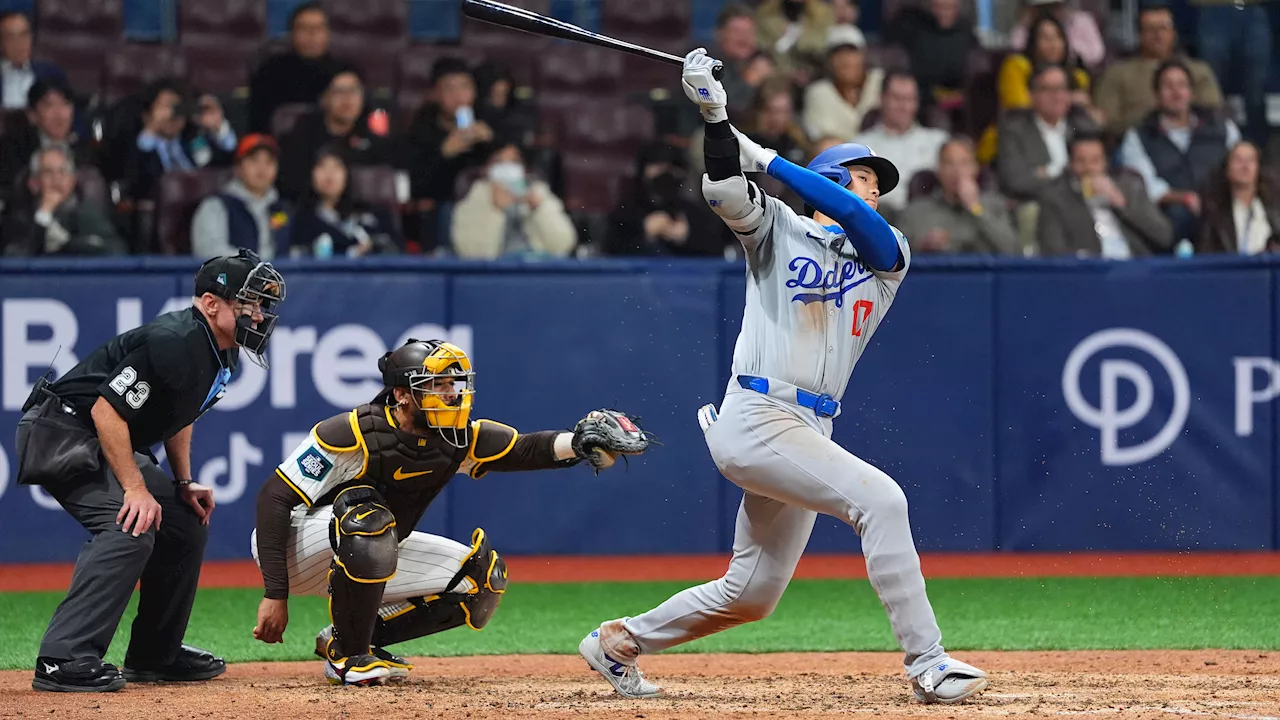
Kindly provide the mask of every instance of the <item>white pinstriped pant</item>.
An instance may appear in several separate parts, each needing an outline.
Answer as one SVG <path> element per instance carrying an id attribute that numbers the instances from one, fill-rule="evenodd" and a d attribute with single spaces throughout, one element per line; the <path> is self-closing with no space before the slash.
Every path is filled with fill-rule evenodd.
<path id="1" fill-rule="evenodd" d="M 383 613 L 411 598 L 428 596 L 451 590 L 448 586 L 472 548 L 450 539 L 416 531 L 400 542 L 396 574 L 385 586 Z M 288 543 L 287 557 L 290 595 L 328 595 L 328 573 L 334 554 L 329 541 L 329 530 L 333 518 L 331 505 L 309 509 L 302 507 L 295 508 L 291 519 L 292 529 Z M 470 578 L 464 578 L 456 589 L 461 593 L 473 587 Z M 251 536 L 253 558 L 258 562 L 256 529 Z"/>

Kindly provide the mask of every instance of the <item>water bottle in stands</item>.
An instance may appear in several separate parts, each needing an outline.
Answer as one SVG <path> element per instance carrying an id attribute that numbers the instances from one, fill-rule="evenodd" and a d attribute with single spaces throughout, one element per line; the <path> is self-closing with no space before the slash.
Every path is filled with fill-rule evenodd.
<path id="1" fill-rule="evenodd" d="M 1194 248 L 1190 240 L 1186 238 L 1181 239 L 1175 247 L 1175 253 L 1178 258 L 1187 258 L 1194 255 Z"/>
<path id="2" fill-rule="evenodd" d="M 333 253 L 333 242 L 331 237 L 328 233 L 324 233 L 315 240 L 314 245 L 314 254 L 316 258 L 327 259 L 331 258 Z"/>

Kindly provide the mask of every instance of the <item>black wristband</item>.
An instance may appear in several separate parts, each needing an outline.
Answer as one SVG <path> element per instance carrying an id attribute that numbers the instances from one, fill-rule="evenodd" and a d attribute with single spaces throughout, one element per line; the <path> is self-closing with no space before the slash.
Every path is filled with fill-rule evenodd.
<path id="1" fill-rule="evenodd" d="M 188 478 L 182 479 L 175 478 L 174 484 L 180 488 L 188 486 L 193 484 L 193 480 Z"/>
<path id="2" fill-rule="evenodd" d="M 713 181 L 720 181 L 736 175 L 742 175 L 739 157 L 739 143 L 731 128 L 728 120 L 714 123 L 705 122 L 704 155 L 705 165 L 708 177 Z"/>

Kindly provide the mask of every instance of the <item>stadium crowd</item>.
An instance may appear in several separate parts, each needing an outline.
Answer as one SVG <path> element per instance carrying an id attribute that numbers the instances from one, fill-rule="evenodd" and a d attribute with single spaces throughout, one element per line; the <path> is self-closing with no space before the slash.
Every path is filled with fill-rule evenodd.
<path id="1" fill-rule="evenodd" d="M 47 39 L 24 11 L 0 14 L 0 76 L 4 83 L 0 128 L 0 255 L 228 254 L 235 245 L 254 245 L 263 258 L 418 253 L 475 258 L 611 255 L 722 256 L 738 245 L 700 200 L 701 140 L 697 111 L 681 101 L 673 68 L 590 48 L 560 58 L 548 43 L 529 44 L 529 58 L 511 32 L 487 28 L 493 53 L 445 46 L 405 52 L 394 80 L 369 64 L 377 49 L 338 44 L 329 5 L 301 2 L 290 14 L 288 44 L 245 61 L 248 76 L 202 88 L 199 70 L 228 72 L 224 55 L 191 52 L 179 63 L 151 49 L 130 69 L 127 50 L 98 60 L 117 85 L 89 88 L 39 50 Z M 1197 0 L 1196 59 L 1185 53 L 1170 6 L 1145 2 L 1136 11 L 1136 48 L 1122 49 L 1104 40 L 1098 14 L 1065 0 L 1019 0 L 1007 48 L 985 48 L 962 0 L 910 0 L 882 8 L 885 21 L 873 44 L 858 26 L 860 8 L 851 0 L 763 0 L 756 4 L 722 4 L 708 50 L 724 62 L 731 120 L 750 137 L 798 164 L 840 142 L 863 142 L 899 165 L 904 186 L 884 198 L 879 210 L 904 231 L 917 252 L 1124 258 L 1189 252 L 1255 254 L 1280 248 L 1280 189 L 1272 178 L 1264 95 L 1273 51 L 1268 0 Z M 632 0 L 656 29 L 672 16 L 687 29 L 664 48 L 681 54 L 697 44 L 687 36 L 688 7 L 682 0 Z M 199 4 L 184 0 L 182 18 L 237 12 L 254 1 Z M 1238 77 L 1243 114 L 1225 102 L 1220 79 Z M 763 175 L 760 184 L 800 210 L 799 200 Z M 601 79 L 629 89 L 599 92 Z"/>

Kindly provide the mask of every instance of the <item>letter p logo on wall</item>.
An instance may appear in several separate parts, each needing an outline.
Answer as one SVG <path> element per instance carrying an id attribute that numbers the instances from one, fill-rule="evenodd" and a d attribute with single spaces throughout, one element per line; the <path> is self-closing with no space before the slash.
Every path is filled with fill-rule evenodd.
<path id="1" fill-rule="evenodd" d="M 1138 464 L 1154 458 L 1171 446 L 1185 426 L 1190 406 L 1190 385 L 1185 369 L 1175 353 L 1160 339 L 1144 331 L 1127 328 L 1113 328 L 1095 333 L 1081 341 L 1068 356 L 1062 373 L 1062 391 L 1068 407 L 1077 418 L 1100 431 L 1101 457 L 1103 464 L 1109 466 L 1126 466 Z M 1086 362 L 1100 351 L 1121 347 L 1136 348 L 1157 360 L 1171 380 L 1173 391 L 1173 407 L 1170 417 L 1155 436 L 1139 444 L 1123 447 L 1119 446 L 1119 431 L 1140 423 L 1151 411 L 1154 399 L 1154 385 L 1147 369 L 1132 360 L 1117 358 L 1102 360 L 1099 372 L 1099 404 L 1096 408 L 1084 398 L 1080 388 L 1080 375 Z M 1135 401 L 1127 408 L 1118 408 L 1120 379 L 1133 383 L 1136 393 Z"/>

